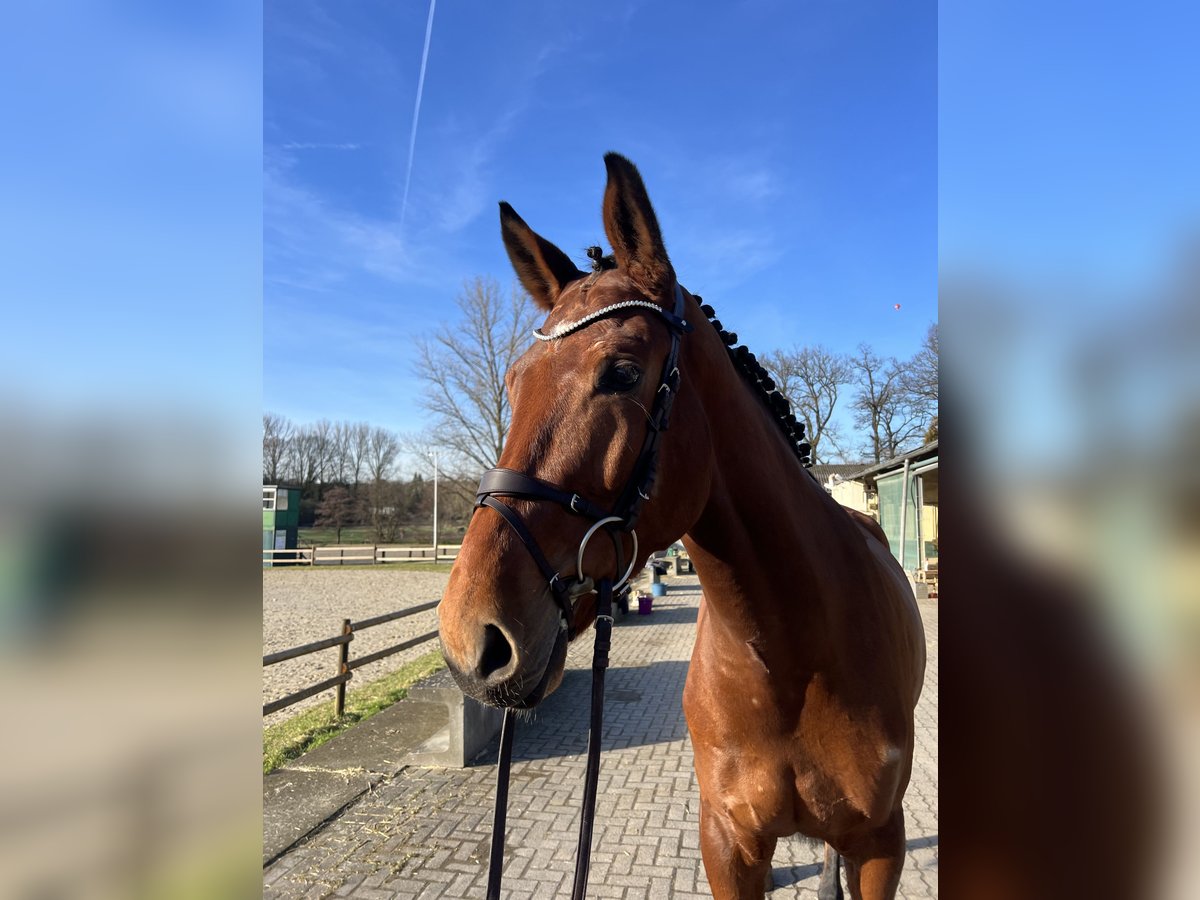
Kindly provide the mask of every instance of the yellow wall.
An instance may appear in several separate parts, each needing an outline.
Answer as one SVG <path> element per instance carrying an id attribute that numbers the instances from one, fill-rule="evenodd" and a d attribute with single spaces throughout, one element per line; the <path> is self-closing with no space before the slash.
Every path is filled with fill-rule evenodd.
<path id="1" fill-rule="evenodd" d="M 861 482 L 853 481 L 846 481 L 833 485 L 830 495 L 839 503 L 844 506 L 865 513 L 869 512 L 865 487 Z"/>

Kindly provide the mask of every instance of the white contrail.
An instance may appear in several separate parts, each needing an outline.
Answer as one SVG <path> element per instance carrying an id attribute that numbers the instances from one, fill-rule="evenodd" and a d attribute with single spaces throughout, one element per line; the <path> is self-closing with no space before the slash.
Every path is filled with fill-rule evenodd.
<path id="1" fill-rule="evenodd" d="M 422 98 L 436 4 L 436 0 L 430 0 L 430 4 L 418 82 L 412 125 L 405 183 L 403 195 L 400 222 L 403 227 L 406 210 L 415 151 L 419 116 Z"/>

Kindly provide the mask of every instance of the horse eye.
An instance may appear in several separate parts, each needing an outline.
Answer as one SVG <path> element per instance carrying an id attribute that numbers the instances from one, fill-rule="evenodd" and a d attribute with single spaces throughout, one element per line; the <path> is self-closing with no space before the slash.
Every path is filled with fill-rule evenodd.
<path id="1" fill-rule="evenodd" d="M 601 390 L 612 392 L 627 392 L 637 387 L 643 374 L 640 369 L 634 362 L 623 360 L 614 363 L 607 368 L 600 379 L 599 386 Z"/>

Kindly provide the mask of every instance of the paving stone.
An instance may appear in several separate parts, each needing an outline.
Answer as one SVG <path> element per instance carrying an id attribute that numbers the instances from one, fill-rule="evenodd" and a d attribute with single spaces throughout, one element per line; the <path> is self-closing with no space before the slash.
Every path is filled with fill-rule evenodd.
<path id="1" fill-rule="evenodd" d="M 710 897 L 699 850 L 697 783 L 680 701 L 693 641 L 699 590 L 695 577 L 672 577 L 667 597 L 656 601 L 652 616 L 630 616 L 615 626 L 607 688 L 606 724 L 589 886 L 590 898 L 696 900 Z M 264 896 L 276 900 L 331 896 L 399 900 L 474 900 L 484 894 L 491 828 L 495 747 L 467 769 L 409 768 L 386 777 L 345 812 L 264 870 Z M 570 895 L 586 754 L 591 648 L 586 641 L 571 648 L 562 687 L 516 730 L 506 845 L 504 895 L 515 898 L 559 898 Z M 912 779 L 906 801 L 908 851 L 899 897 L 936 898 L 938 865 L 937 796 L 937 601 L 921 601 L 930 653 L 925 687 L 917 713 L 918 732 Z M 798 839 L 780 840 L 773 859 L 773 898 L 815 898 L 823 854 L 821 846 Z"/>

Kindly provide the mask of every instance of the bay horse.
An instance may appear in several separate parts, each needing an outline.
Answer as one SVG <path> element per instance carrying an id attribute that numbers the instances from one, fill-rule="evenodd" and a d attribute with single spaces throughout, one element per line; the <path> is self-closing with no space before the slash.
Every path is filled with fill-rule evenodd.
<path id="1" fill-rule="evenodd" d="M 561 684 L 568 641 L 592 624 L 597 612 L 589 578 L 564 602 L 557 588 L 558 573 L 610 578 L 682 537 L 704 589 L 683 699 L 700 791 L 700 838 L 704 865 L 714 898 L 763 898 L 777 839 L 799 833 L 826 842 L 821 897 L 840 896 L 839 856 L 852 898 L 894 898 L 906 852 L 902 801 L 911 773 L 916 705 L 924 679 L 925 638 L 914 596 L 878 525 L 839 506 L 806 470 L 774 407 L 736 364 L 735 337 L 704 321 L 712 311 L 679 286 L 641 175 L 622 155 L 608 154 L 602 221 L 613 252 L 587 274 L 502 202 L 499 215 L 503 242 L 521 284 L 548 317 L 536 343 L 506 373 L 513 422 L 497 470 L 528 484 L 565 487 L 574 500 L 513 492 L 476 509 L 439 608 L 440 639 L 447 665 L 466 694 L 493 706 L 531 709 Z M 614 541 L 594 540 L 575 504 L 581 497 L 612 510 L 628 490 L 651 436 L 657 443 L 657 476 L 645 480 L 635 532 L 613 530 Z M 669 431 L 657 438 L 657 395 L 668 383 L 676 389 Z M 670 327 L 672 310 L 682 309 L 689 333 Z"/>

